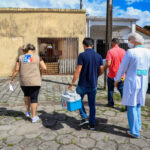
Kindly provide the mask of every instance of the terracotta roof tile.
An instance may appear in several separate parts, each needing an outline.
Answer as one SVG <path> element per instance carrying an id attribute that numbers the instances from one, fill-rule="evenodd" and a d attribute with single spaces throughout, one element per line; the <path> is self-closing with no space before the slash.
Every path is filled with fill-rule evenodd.
<path id="1" fill-rule="evenodd" d="M 141 27 L 137 25 L 136 26 L 136 30 L 146 35 L 150 36 L 150 31 Z"/>

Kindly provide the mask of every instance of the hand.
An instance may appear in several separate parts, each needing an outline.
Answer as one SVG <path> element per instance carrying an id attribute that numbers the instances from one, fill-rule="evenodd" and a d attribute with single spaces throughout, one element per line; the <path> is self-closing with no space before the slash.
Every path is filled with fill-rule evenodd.
<path id="1" fill-rule="evenodd" d="M 9 80 L 11 81 L 8 83 L 13 84 L 13 80 Z"/>
<path id="2" fill-rule="evenodd" d="M 114 84 L 115 87 L 118 87 L 118 82 L 115 81 Z"/>
<path id="3" fill-rule="evenodd" d="M 70 85 L 68 88 L 68 90 L 72 90 L 73 89 L 73 85 Z"/>

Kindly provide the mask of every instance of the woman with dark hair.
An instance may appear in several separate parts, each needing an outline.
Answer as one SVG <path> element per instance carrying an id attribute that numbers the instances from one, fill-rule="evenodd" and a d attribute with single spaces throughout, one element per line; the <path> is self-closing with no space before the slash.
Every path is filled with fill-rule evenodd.
<path id="1" fill-rule="evenodd" d="M 41 78 L 40 69 L 44 70 L 42 71 L 46 70 L 46 66 L 43 60 L 36 54 L 35 53 L 35 49 L 34 45 L 30 44 L 29 43 L 26 47 L 26 51 L 28 52 L 23 55 L 19 56 L 18 60 L 17 61 L 11 78 L 10 83 L 12 83 L 14 79 L 18 72 L 19 72 L 20 81 L 20 85 L 22 90 L 24 94 L 24 100 L 26 107 L 26 117 L 30 117 L 30 107 L 31 105 L 32 119 L 32 123 L 36 122 L 40 119 L 39 118 L 36 114 L 38 100 L 38 96 L 41 85 Z"/>

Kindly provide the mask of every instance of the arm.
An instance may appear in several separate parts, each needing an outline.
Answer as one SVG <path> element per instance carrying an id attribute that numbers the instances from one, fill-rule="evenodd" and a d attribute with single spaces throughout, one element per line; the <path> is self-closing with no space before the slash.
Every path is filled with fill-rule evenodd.
<path id="1" fill-rule="evenodd" d="M 111 60 L 106 60 L 106 63 L 104 67 L 104 71 L 108 70 L 106 69 L 109 68 L 111 64 Z"/>
<path id="2" fill-rule="evenodd" d="M 20 67 L 19 66 L 19 62 L 16 62 L 15 68 L 14 68 L 10 82 L 11 83 L 12 83 L 18 72 Z"/>
<path id="3" fill-rule="evenodd" d="M 100 68 L 99 76 L 101 76 L 104 72 L 104 66 L 101 65 Z"/>
<path id="4" fill-rule="evenodd" d="M 127 52 L 123 58 L 123 59 L 119 68 L 117 75 L 114 80 L 116 81 L 114 82 L 119 82 L 121 79 L 123 75 L 123 74 L 127 72 L 130 61 L 131 55 L 129 51 L 127 51 Z M 117 85 L 117 83 L 114 84 Z"/>
<path id="5" fill-rule="evenodd" d="M 80 74 L 82 67 L 82 65 L 78 65 L 75 71 L 74 76 L 72 82 L 72 83 L 69 87 L 69 88 L 67 89 L 72 90 L 73 86 L 78 78 Z"/>
<path id="6" fill-rule="evenodd" d="M 43 70 L 41 71 L 46 71 L 47 69 L 47 68 L 43 60 L 41 60 L 40 63 L 40 68 Z"/>

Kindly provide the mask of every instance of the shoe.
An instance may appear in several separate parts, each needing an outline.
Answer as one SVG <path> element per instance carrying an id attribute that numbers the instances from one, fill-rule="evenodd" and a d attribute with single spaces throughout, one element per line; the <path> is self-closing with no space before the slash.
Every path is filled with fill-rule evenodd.
<path id="1" fill-rule="evenodd" d="M 127 131 L 127 134 L 134 138 L 140 139 L 139 138 L 141 137 L 139 136 L 135 136 L 135 135 L 130 133 L 130 131 Z"/>
<path id="2" fill-rule="evenodd" d="M 94 131 L 95 129 L 95 125 L 90 125 L 90 130 Z"/>
<path id="3" fill-rule="evenodd" d="M 38 121 L 39 121 L 40 118 L 37 116 L 33 118 L 32 119 L 32 123 L 34 123 Z"/>
<path id="4" fill-rule="evenodd" d="M 82 119 L 79 125 L 81 127 L 85 125 L 88 125 L 89 123 L 88 119 Z"/>
<path id="5" fill-rule="evenodd" d="M 26 112 L 26 116 L 27 118 L 31 116 L 31 113 L 30 112 Z"/>

